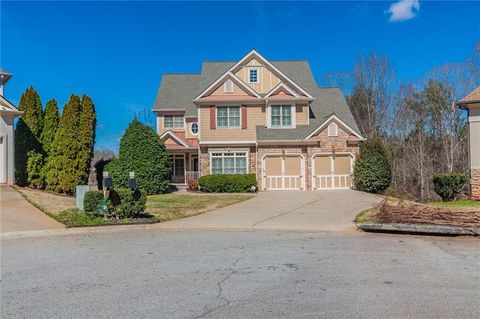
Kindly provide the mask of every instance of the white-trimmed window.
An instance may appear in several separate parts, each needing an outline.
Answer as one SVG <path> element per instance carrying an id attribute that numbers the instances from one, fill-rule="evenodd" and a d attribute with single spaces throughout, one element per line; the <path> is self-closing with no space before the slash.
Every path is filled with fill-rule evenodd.
<path id="1" fill-rule="evenodd" d="M 183 115 L 164 115 L 164 127 L 165 129 L 180 128 L 184 128 L 184 119 Z"/>
<path id="2" fill-rule="evenodd" d="M 190 131 L 192 135 L 197 135 L 198 133 L 198 123 L 196 122 L 192 122 L 190 125 Z"/>
<path id="3" fill-rule="evenodd" d="M 211 154 L 211 174 L 243 174 L 247 173 L 247 152 L 216 152 Z"/>
<path id="4" fill-rule="evenodd" d="M 224 84 L 224 93 L 233 93 L 234 89 L 233 81 L 229 80 L 227 80 Z"/>
<path id="5" fill-rule="evenodd" d="M 251 83 L 259 83 L 260 81 L 260 72 L 258 68 L 249 68 L 248 71 L 248 82 Z"/>
<path id="6" fill-rule="evenodd" d="M 282 104 L 284 105 L 272 105 L 270 106 L 271 110 L 271 127 L 291 127 L 292 125 L 292 105 L 286 104 Z"/>
<path id="7" fill-rule="evenodd" d="M 217 107 L 217 127 L 220 128 L 239 128 L 241 124 L 240 121 L 240 107 L 238 106 L 219 106 L 221 107 Z"/>
<path id="8" fill-rule="evenodd" d="M 328 135 L 329 137 L 333 137 L 338 136 L 338 128 L 337 124 L 332 122 L 328 127 Z"/>

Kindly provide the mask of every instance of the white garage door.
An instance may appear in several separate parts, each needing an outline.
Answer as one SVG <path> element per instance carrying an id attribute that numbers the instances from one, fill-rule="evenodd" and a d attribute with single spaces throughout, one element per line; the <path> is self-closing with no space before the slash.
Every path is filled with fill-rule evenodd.
<path id="1" fill-rule="evenodd" d="M 264 158 L 263 165 L 264 178 L 263 179 L 263 189 L 270 190 L 293 190 L 304 189 L 304 176 L 303 172 L 304 168 L 304 163 L 302 157 L 298 155 L 269 155 Z"/>
<path id="2" fill-rule="evenodd" d="M 353 160 L 351 155 L 347 154 L 323 155 L 324 154 L 314 156 L 312 161 L 313 165 L 312 173 L 313 172 L 312 180 L 313 182 L 313 189 L 348 189 L 352 187 L 352 168 Z"/>

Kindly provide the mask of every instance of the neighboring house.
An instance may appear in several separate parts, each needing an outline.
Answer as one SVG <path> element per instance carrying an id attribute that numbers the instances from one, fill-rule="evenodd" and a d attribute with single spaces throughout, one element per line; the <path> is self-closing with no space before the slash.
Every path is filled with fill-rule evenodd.
<path id="1" fill-rule="evenodd" d="M 13 185 L 15 180 L 14 153 L 14 118 L 22 114 L 15 106 L 4 97 L 4 86 L 13 75 L 0 68 L 0 118 L 1 116 L 0 125 L 0 184 L 6 184 Z"/>
<path id="2" fill-rule="evenodd" d="M 322 88 L 318 87 L 307 61 L 268 61 L 254 50 L 237 62 L 203 62 L 201 74 L 167 74 L 163 76 L 153 110 L 157 115 L 157 129 L 173 161 L 173 184 L 183 184 L 202 175 L 215 174 L 256 173 L 259 190 L 301 189 L 306 190 L 352 188 L 353 163 L 359 151 L 359 142 L 364 140 L 339 88 Z"/>
<path id="3" fill-rule="evenodd" d="M 462 108 L 466 109 L 468 113 L 469 131 L 468 135 L 469 145 L 469 155 L 470 175 L 471 193 L 472 199 L 480 200 L 480 87 L 479 87 L 462 99 L 458 104 Z"/>

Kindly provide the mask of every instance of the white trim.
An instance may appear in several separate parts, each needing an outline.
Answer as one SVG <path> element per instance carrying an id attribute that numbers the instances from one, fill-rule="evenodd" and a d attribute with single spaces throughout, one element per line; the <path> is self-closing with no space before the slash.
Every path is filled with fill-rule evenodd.
<path id="1" fill-rule="evenodd" d="M 267 103 L 266 109 L 267 107 L 266 115 L 267 113 L 267 128 L 272 129 L 292 129 L 296 128 L 296 104 L 294 103 L 290 103 L 272 102 L 268 104 Z M 274 106 L 287 106 L 285 105 L 290 105 L 291 118 L 291 122 L 290 126 L 282 126 L 284 125 L 274 126 L 272 125 L 271 116 L 272 118 L 271 107 Z M 281 118 L 282 120 L 282 116 L 281 114 Z"/>
<path id="2" fill-rule="evenodd" d="M 195 122 L 190 122 L 189 127 L 189 128 L 191 135 L 196 136 L 198 136 L 199 132 L 199 123 L 194 121 Z M 192 128 L 195 123 L 197 126 L 197 133 L 194 133 L 192 129 Z"/>
<path id="3" fill-rule="evenodd" d="M 261 82 L 261 67 L 255 66 L 253 67 L 246 67 L 247 69 L 247 83 L 252 84 L 260 84 Z M 250 79 L 250 71 L 252 70 L 256 70 L 257 72 L 257 81 L 255 82 L 251 82 Z"/>
<path id="4" fill-rule="evenodd" d="M 329 137 L 337 137 L 338 135 L 338 126 L 335 122 L 332 122 L 328 125 L 327 129 L 327 133 Z M 331 132 L 331 129 L 333 129 L 333 132 Z"/>
<path id="5" fill-rule="evenodd" d="M 294 91 L 292 89 L 282 82 L 280 82 L 267 93 L 264 97 L 266 99 L 275 94 L 282 88 L 292 94 L 295 98 L 299 98 L 300 96 Z"/>
<path id="6" fill-rule="evenodd" d="M 266 183 L 267 179 L 266 172 L 266 160 L 265 162 L 266 157 L 271 156 L 282 157 L 282 166 L 281 170 L 283 174 L 279 176 L 282 180 L 282 187 L 280 188 L 277 187 L 270 190 L 296 190 L 300 189 L 306 191 L 306 181 L 305 177 L 306 167 L 306 162 L 305 157 L 302 153 L 296 152 L 292 153 L 266 153 L 261 157 L 262 165 L 261 169 L 262 179 L 262 189 L 263 191 L 267 190 Z M 288 176 L 284 174 L 285 170 L 285 156 L 301 156 L 301 176 Z M 301 184 L 299 188 L 285 188 L 285 177 L 296 177 L 296 178 L 300 177 L 301 181 Z"/>
<path id="7" fill-rule="evenodd" d="M 352 128 L 349 126 L 334 114 L 333 114 L 327 118 L 318 128 L 305 138 L 308 139 L 315 135 L 319 132 L 328 124 L 333 120 L 335 120 L 340 124 L 346 128 L 352 133 L 356 136 L 361 140 L 365 140 L 366 139 L 362 136 Z"/>
<path id="8" fill-rule="evenodd" d="M 256 56 L 257 60 L 260 60 L 270 68 L 272 69 L 278 74 L 289 82 L 301 92 L 307 96 L 308 97 L 313 98 L 313 96 L 312 96 L 292 80 L 279 70 L 272 64 L 262 56 L 255 50 L 253 49 L 243 58 L 228 70 L 227 72 L 232 72 L 236 69 L 252 56 Z"/>
<path id="9" fill-rule="evenodd" d="M 238 141 L 199 141 L 199 144 L 206 145 L 236 145 L 251 144 L 255 144 L 258 142 L 254 140 L 240 140 Z"/>
<path id="10" fill-rule="evenodd" d="M 224 93 L 233 93 L 234 91 L 234 84 L 232 80 L 230 79 L 229 79 L 224 82 Z M 227 85 L 228 83 L 230 86 L 229 88 Z"/>
<path id="11" fill-rule="evenodd" d="M 310 159 L 311 165 L 311 176 L 312 190 L 323 190 L 344 189 L 353 189 L 353 172 L 355 160 L 355 155 L 351 152 L 317 152 L 312 155 Z M 334 174 L 334 163 L 333 156 L 335 155 L 348 155 L 350 158 L 350 174 L 346 175 L 351 177 L 351 187 L 335 187 L 335 178 L 340 176 L 345 178 L 344 181 L 346 184 L 346 179 L 345 174 Z M 315 175 L 315 157 L 322 156 L 330 158 L 330 174 L 319 176 Z M 331 179 L 331 187 L 316 187 L 316 177 L 323 177 Z"/>
<path id="12" fill-rule="evenodd" d="M 230 71 L 227 71 L 206 89 L 196 97 L 192 101 L 196 101 L 204 96 L 208 94 L 217 87 L 222 80 L 228 77 L 235 83 L 239 86 L 240 86 L 253 95 L 261 100 L 261 96 L 254 90 Z"/>
<path id="13" fill-rule="evenodd" d="M 242 106 L 237 104 L 238 105 L 221 105 L 215 106 L 215 128 L 218 129 L 241 129 L 242 127 Z M 230 126 L 229 123 L 229 115 L 230 111 L 229 108 L 239 108 L 239 126 Z M 227 108 L 227 126 L 218 127 L 218 108 Z"/>
<path id="14" fill-rule="evenodd" d="M 1 106 L 0 108 L 2 112 L 6 112 L 14 114 L 19 115 L 23 114 L 24 112 L 19 110 L 16 106 L 5 98 L 4 96 L 0 95 L 0 105 L 3 106 L 4 106 L 9 109 L 1 109 Z"/>
<path id="15" fill-rule="evenodd" d="M 245 153 L 246 155 L 246 173 L 244 174 L 248 174 L 250 171 L 250 164 L 249 166 L 250 160 L 250 151 L 248 150 L 233 150 L 229 151 L 225 150 L 209 150 L 209 174 L 212 175 L 212 166 L 213 168 L 212 161 L 212 153 L 223 153 L 221 154 L 230 153 L 234 153 L 232 154 L 241 153 Z M 222 174 L 226 174 L 224 172 L 223 173 L 224 169 L 222 166 Z M 232 174 L 242 174 L 240 173 L 236 173 L 236 172 Z M 222 158 L 226 158 L 223 156 L 222 154 Z M 234 169 L 236 170 L 236 166 Z M 223 160 L 222 163 L 223 165 Z"/>
<path id="16" fill-rule="evenodd" d="M 188 145 L 179 137 L 172 131 L 169 129 L 165 130 L 160 136 L 163 142 L 164 137 L 165 137 L 168 135 L 176 141 L 184 146 L 184 147 L 189 148 L 191 147 Z"/>
<path id="17" fill-rule="evenodd" d="M 163 114 L 163 116 L 161 116 L 163 123 L 163 128 L 167 130 L 178 129 L 185 129 L 186 119 L 185 121 L 185 116 L 182 114 Z M 165 116 L 173 116 L 173 117 L 177 116 L 181 116 L 183 121 L 182 127 L 175 127 L 175 126 L 167 128 L 165 124 Z M 173 126 L 175 123 L 174 119 L 172 122 Z"/>

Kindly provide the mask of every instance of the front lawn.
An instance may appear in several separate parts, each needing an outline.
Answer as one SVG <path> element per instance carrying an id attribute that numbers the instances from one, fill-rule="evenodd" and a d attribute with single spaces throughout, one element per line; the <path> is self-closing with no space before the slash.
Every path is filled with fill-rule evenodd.
<path id="1" fill-rule="evenodd" d="M 204 195 L 172 194 L 164 194 L 162 195 L 157 195 L 149 196 L 147 202 L 147 212 L 153 215 L 161 221 L 161 222 L 176 219 L 197 215 L 216 209 L 220 208 L 239 202 L 251 199 L 254 195 L 230 195 L 226 194 Z"/>
<path id="2" fill-rule="evenodd" d="M 446 201 L 441 201 L 431 202 L 428 204 L 432 205 L 450 208 L 458 208 L 467 207 L 465 208 L 473 207 L 480 208 L 480 201 L 475 201 L 467 199 L 460 199 L 462 200 Z"/>

